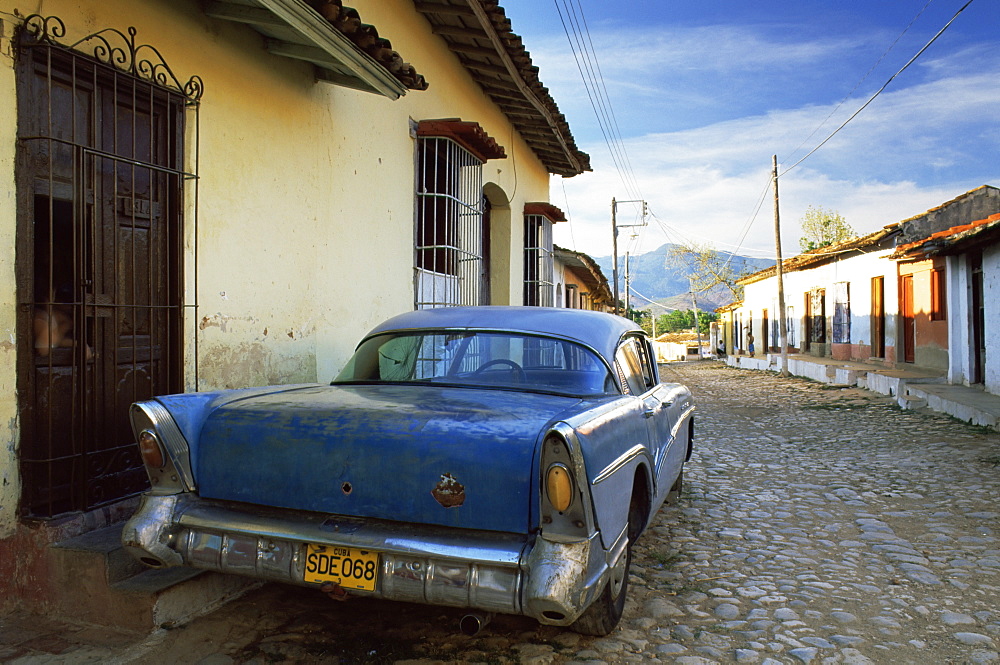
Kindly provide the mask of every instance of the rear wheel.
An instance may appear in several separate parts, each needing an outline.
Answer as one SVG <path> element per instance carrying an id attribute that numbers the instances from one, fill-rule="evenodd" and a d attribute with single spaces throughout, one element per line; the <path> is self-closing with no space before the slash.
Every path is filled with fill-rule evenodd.
<path id="1" fill-rule="evenodd" d="M 643 503 L 637 496 L 633 496 L 630 505 L 628 522 L 626 530 L 628 540 L 624 552 L 611 572 L 609 580 L 600 594 L 572 625 L 571 629 L 584 635 L 603 636 L 610 634 L 618 624 L 623 614 L 627 594 L 631 563 L 631 545 L 641 532 L 644 525 Z"/>
<path id="2" fill-rule="evenodd" d="M 601 593 L 572 625 L 572 630 L 585 635 L 602 636 L 610 634 L 618 624 L 622 616 L 626 599 L 631 561 L 631 543 L 628 543 L 619 563 L 613 568 L 608 582 Z"/>

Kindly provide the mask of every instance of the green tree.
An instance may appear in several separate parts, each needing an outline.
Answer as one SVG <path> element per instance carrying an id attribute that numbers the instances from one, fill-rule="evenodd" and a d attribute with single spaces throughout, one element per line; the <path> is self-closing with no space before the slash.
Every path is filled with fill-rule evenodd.
<path id="1" fill-rule="evenodd" d="M 695 315 L 693 310 L 675 310 L 658 317 L 656 330 L 658 335 L 663 333 L 689 331 L 694 330 L 695 326 Z M 698 310 L 698 330 L 704 334 L 708 334 L 710 323 L 719 319 L 716 313 Z"/>
<path id="2" fill-rule="evenodd" d="M 800 250 L 804 252 L 839 243 L 857 237 L 856 232 L 838 212 L 818 207 L 808 206 L 800 222 L 802 230 L 805 235 L 799 239 Z"/>

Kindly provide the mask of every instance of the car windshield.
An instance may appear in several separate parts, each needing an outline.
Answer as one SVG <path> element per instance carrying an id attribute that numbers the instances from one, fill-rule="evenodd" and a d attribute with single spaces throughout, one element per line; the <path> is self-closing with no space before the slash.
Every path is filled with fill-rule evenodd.
<path id="1" fill-rule="evenodd" d="M 407 383 L 420 382 L 533 390 L 583 396 L 617 393 L 617 388 L 607 368 L 594 352 L 580 345 L 564 340 L 516 333 L 422 331 L 381 334 L 368 339 L 361 344 L 350 361 L 333 383 L 375 382 L 380 383 Z"/>

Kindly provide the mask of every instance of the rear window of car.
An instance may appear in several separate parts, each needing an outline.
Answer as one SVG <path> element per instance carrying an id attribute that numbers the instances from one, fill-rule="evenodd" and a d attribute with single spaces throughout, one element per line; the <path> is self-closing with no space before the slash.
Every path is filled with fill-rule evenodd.
<path id="1" fill-rule="evenodd" d="M 612 394 L 618 390 L 606 366 L 592 350 L 569 341 L 532 335 L 498 332 L 446 332 L 431 331 L 381 334 L 365 340 L 333 383 L 442 383 L 480 387 L 495 387 L 534 390 L 581 396 Z"/>

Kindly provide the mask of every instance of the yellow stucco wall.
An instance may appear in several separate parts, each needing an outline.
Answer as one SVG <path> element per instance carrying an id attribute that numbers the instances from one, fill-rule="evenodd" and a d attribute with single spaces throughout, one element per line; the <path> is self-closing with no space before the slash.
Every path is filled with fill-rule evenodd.
<path id="1" fill-rule="evenodd" d="M 8 16 L 0 13 L 0 540 L 10 535 L 16 521 L 16 506 L 20 491 L 16 452 L 18 440 L 17 431 L 15 305 L 15 274 L 14 269 L 15 215 L 14 156 L 16 113 L 13 62 L 10 38 L 13 24 Z"/>
<path id="2" fill-rule="evenodd" d="M 9 39 L 19 16 L 37 13 L 61 17 L 68 32 L 60 41 L 67 44 L 99 29 L 136 27 L 138 42 L 154 45 L 182 82 L 195 74 L 204 81 L 198 136 L 197 233 L 194 226 L 194 189 L 187 191 L 185 282 L 186 311 L 185 386 L 187 390 L 330 380 L 341 367 L 361 335 L 381 320 L 413 307 L 414 142 L 409 133 L 410 120 L 449 118 L 477 121 L 506 149 L 508 159 L 487 162 L 482 173 L 493 203 L 492 290 L 494 304 L 519 304 L 521 296 L 521 211 L 525 202 L 548 200 L 548 173 L 498 110 L 493 106 L 409 0 L 362 0 L 351 3 L 430 83 L 429 91 L 411 91 L 398 101 L 315 81 L 312 65 L 269 55 L 259 34 L 244 26 L 208 18 L 194 0 L 106 0 L 86 4 L 73 0 L 0 0 L 0 253 L 0 428 L 0 539 L 13 523 L 17 495 L 15 325 L 13 250 L 16 226 L 13 171 L 16 125 L 13 65 Z M 193 166 L 195 132 L 189 127 L 189 157 Z"/>

